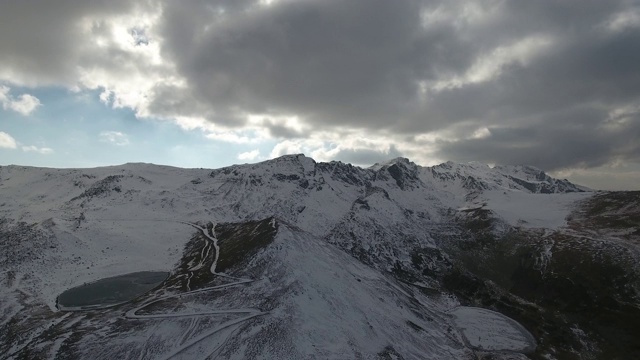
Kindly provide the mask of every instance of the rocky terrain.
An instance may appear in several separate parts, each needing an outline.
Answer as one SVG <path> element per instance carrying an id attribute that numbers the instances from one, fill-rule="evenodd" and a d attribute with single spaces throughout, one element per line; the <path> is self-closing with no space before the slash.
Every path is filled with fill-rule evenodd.
<path id="1" fill-rule="evenodd" d="M 402 157 L 364 169 L 339 162 L 319 163 L 303 155 L 290 155 L 260 163 L 216 169 L 183 169 L 147 164 L 136 164 L 90 169 L 58 169 L 0 166 L 0 284 L 0 357 L 11 359 L 256 359 L 261 358 L 324 359 L 640 359 L 640 299 L 639 294 L 640 192 L 598 192 L 552 177 L 533 167 L 446 163 L 423 168 Z M 170 275 L 159 287 L 126 303 L 87 311 L 60 311 L 55 298 L 67 289 L 113 276 L 144 271 L 168 271 Z"/>

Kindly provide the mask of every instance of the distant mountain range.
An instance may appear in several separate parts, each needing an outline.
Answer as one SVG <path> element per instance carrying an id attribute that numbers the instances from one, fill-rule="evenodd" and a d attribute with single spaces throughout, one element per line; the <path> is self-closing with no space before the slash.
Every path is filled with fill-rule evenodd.
<path id="1" fill-rule="evenodd" d="M 89 169 L 60 169 L 0 166 L 0 335 L 0 358 L 17 359 L 604 359 L 640 359 L 640 192 L 599 192 L 550 176 L 535 167 L 447 163 L 424 168 L 402 157 L 364 169 L 340 162 L 319 163 L 301 154 L 285 156 L 260 163 L 214 169 L 185 169 L 141 163 Z M 127 302 L 76 311 L 58 311 L 57 296 L 66 290 L 109 277 L 145 271 L 167 271 L 170 276 L 154 289 Z"/>

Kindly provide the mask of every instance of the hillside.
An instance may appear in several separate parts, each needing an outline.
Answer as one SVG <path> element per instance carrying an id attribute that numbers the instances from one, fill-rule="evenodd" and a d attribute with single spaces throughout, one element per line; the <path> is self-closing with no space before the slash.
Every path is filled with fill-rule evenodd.
<path id="1" fill-rule="evenodd" d="M 634 192 L 597 192 L 548 175 L 534 167 L 446 163 L 432 167 L 421 167 L 402 157 L 364 169 L 339 162 L 322 163 L 301 155 L 289 155 L 257 164 L 239 165 L 218 169 L 184 169 L 139 163 L 91 169 L 58 169 L 0 166 L 0 334 L 0 353 L 8 358 L 111 359 L 209 358 L 374 359 L 537 359 L 640 358 L 638 344 L 640 317 L 639 293 L 640 195 Z M 82 311 L 60 311 L 55 299 L 66 290 L 109 277 L 144 271 L 164 271 L 170 274 L 159 286 L 131 301 Z"/>

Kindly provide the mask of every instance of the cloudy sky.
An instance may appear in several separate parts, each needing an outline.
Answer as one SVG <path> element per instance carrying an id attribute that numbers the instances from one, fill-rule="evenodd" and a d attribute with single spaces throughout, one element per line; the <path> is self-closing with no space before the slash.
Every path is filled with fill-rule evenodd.
<path id="1" fill-rule="evenodd" d="M 231 0 L 221 1 L 199 0 L 27 0 L 0 2 L 0 163 L 58 167 L 87 167 L 139 161 L 188 167 L 219 167 L 235 163 L 256 162 L 289 153 L 304 153 L 320 161 L 337 160 L 365 166 L 401 155 L 425 166 L 446 161 L 533 165 L 564 178 L 600 189 L 640 189 L 640 0 L 414 0 Z"/>

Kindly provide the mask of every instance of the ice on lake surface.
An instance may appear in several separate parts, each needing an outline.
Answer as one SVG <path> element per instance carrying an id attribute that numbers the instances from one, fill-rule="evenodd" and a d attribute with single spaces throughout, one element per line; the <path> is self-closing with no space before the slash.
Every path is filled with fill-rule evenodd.
<path id="1" fill-rule="evenodd" d="M 510 351 L 526 353 L 533 352 L 536 347 L 536 342 L 532 335 L 520 324 L 514 320 L 500 313 L 482 308 L 461 306 L 454 309 L 449 313 L 453 315 L 456 326 L 461 330 L 470 347 L 481 350 L 494 351 Z"/>
<path id="2" fill-rule="evenodd" d="M 160 285 L 168 276 L 169 272 L 151 271 L 143 271 L 112 277 L 102 279 L 67 290 L 58 296 L 58 308 L 61 310 L 80 310 L 100 308 L 116 305 L 132 300 Z"/>

